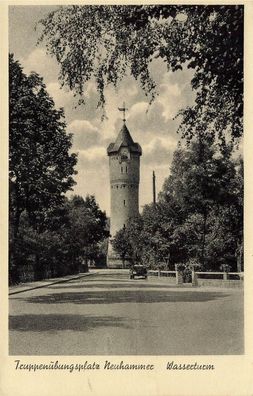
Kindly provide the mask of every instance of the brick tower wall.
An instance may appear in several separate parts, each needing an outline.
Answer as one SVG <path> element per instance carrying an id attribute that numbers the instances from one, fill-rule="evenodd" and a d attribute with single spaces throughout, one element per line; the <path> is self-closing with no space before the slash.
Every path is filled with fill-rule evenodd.
<path id="1" fill-rule="evenodd" d="M 131 217 L 136 217 L 139 213 L 139 190 L 140 168 L 140 155 L 138 154 L 131 153 L 129 159 L 125 160 L 121 160 L 119 153 L 114 154 L 109 156 L 110 179 L 111 201 L 111 208 L 110 229 L 111 239 L 115 236 L 116 232 L 123 228 Z M 107 265 L 114 268 L 118 267 L 122 267 L 121 261 L 114 252 L 110 243 L 109 244 Z"/>

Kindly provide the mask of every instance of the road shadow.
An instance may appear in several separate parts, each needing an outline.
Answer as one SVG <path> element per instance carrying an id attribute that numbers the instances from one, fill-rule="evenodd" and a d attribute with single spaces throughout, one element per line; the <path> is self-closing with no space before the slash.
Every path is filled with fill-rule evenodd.
<path id="1" fill-rule="evenodd" d="M 69 283 L 64 285 L 51 285 L 47 288 L 52 289 L 60 290 L 61 289 L 90 289 L 94 288 L 105 289 L 117 289 L 134 288 L 138 287 L 140 289 L 153 289 L 151 288 L 156 289 L 163 288 L 161 289 L 169 288 L 169 289 L 177 287 L 177 286 L 172 280 L 170 283 L 160 284 L 150 283 L 146 283 L 140 282 L 143 280 L 139 279 L 141 280 L 127 281 L 129 282 L 124 281 L 123 283 L 114 282 L 113 280 L 104 282 L 104 280 L 92 282 L 85 282 L 77 284 L 73 284 Z"/>
<path id="2" fill-rule="evenodd" d="M 9 330 L 25 331 L 34 332 L 54 332 L 62 330 L 82 331 L 86 331 L 94 329 L 100 327 L 107 327 L 112 326 L 117 328 L 118 327 L 127 329 L 132 328 L 128 325 L 130 320 L 121 317 L 107 316 L 96 316 L 69 314 L 26 314 L 22 315 L 9 316 Z"/>
<path id="3" fill-rule="evenodd" d="M 37 295 L 23 298 L 22 297 L 18 298 L 28 303 L 51 304 L 62 304 L 66 303 L 81 304 L 105 304 L 128 303 L 154 303 L 165 302 L 169 303 L 186 302 L 204 302 L 223 298 L 229 295 L 222 292 L 216 292 L 186 291 L 181 289 L 181 290 L 166 291 L 152 290 L 114 290 L 94 291 L 84 290 L 81 292 L 63 292 Z"/>
<path id="4" fill-rule="evenodd" d="M 70 283 L 87 283 L 106 282 L 111 282 L 124 283 L 128 281 L 129 282 L 130 280 L 129 275 L 123 276 L 118 277 L 117 275 L 113 276 L 114 275 L 108 276 L 107 274 L 104 278 L 104 276 L 99 276 L 96 275 L 92 276 L 78 279 L 74 279 L 67 282 Z M 151 278 L 154 279 L 156 278 Z"/>

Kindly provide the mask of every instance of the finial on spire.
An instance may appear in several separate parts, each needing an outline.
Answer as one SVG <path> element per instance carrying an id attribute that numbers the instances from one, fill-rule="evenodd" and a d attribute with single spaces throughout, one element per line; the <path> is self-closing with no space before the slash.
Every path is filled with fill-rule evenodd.
<path id="1" fill-rule="evenodd" d="M 123 121 L 125 124 L 126 119 L 125 116 L 125 112 L 128 110 L 125 106 L 125 102 L 123 102 L 123 107 L 122 108 L 118 108 L 118 110 L 123 112 Z"/>

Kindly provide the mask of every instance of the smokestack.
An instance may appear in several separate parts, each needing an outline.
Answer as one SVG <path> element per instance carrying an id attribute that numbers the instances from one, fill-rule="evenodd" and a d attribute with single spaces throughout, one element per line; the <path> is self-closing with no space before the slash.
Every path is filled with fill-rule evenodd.
<path id="1" fill-rule="evenodd" d="M 154 170 L 153 173 L 153 203 L 156 204 L 156 178 Z"/>

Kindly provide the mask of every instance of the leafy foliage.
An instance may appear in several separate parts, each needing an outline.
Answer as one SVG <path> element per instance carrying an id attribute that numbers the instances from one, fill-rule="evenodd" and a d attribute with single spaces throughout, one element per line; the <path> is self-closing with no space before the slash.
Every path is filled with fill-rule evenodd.
<path id="1" fill-rule="evenodd" d="M 87 196 L 85 200 L 81 197 L 75 196 L 69 200 L 65 197 L 65 193 L 70 190 L 74 184 L 72 176 L 76 173 L 74 167 L 77 161 L 77 154 L 68 154 L 71 147 L 71 135 L 66 133 L 63 110 L 55 110 L 53 101 L 46 92 L 46 88 L 38 74 L 32 73 L 29 77 L 24 74 L 18 61 L 11 54 L 9 67 L 10 133 L 9 143 L 10 223 L 10 237 L 9 241 L 10 255 L 10 282 L 17 282 L 20 278 L 27 280 L 27 276 L 38 279 L 78 272 L 84 261 L 94 256 L 98 250 L 97 245 L 109 235 L 106 216 L 100 209 L 93 196 Z"/>
<path id="2" fill-rule="evenodd" d="M 129 235 L 124 227 L 116 233 L 115 237 L 111 241 L 113 248 L 118 255 L 119 255 L 123 262 L 123 266 L 124 266 L 124 262 L 126 258 L 132 258 L 133 252 L 132 247 L 129 240 Z"/>
<path id="3" fill-rule="evenodd" d="M 132 257 L 134 251 L 138 252 L 138 260 L 152 268 L 167 268 L 174 269 L 174 264 L 181 264 L 186 277 L 192 266 L 208 270 L 215 270 L 219 271 L 222 265 L 228 265 L 235 270 L 238 268 L 238 259 L 243 238 L 243 222 L 242 216 L 243 210 L 242 199 L 243 195 L 242 162 L 233 160 L 229 154 L 221 154 L 215 145 L 200 140 L 192 142 L 189 148 L 179 147 L 175 152 L 170 171 L 170 176 L 166 179 L 157 204 L 146 205 L 140 218 L 136 221 L 131 220 L 124 231 L 124 240 L 122 236 L 122 230 L 117 233 L 117 244 Z"/>
<path id="4" fill-rule="evenodd" d="M 240 175 L 242 164 L 237 165 L 236 161 L 231 159 L 231 152 L 220 154 L 215 145 L 201 140 L 193 141 L 188 150 L 180 148 L 175 152 L 170 175 L 164 184 L 163 190 L 159 197 L 161 201 L 170 204 L 176 201 L 180 208 L 181 218 L 173 233 L 173 239 L 177 247 L 180 257 L 197 258 L 204 268 L 217 268 L 220 261 L 231 261 L 235 267 L 236 245 L 242 243 L 242 219 L 243 207 L 242 203 L 243 191 L 243 181 Z"/>
<path id="5" fill-rule="evenodd" d="M 225 134 L 230 134 L 233 140 L 239 138 L 242 134 L 243 98 L 243 6 L 214 5 L 204 6 L 198 5 L 178 6 L 174 5 L 108 6 L 73 6 L 58 8 L 39 23 L 43 30 L 39 41 L 45 41 L 48 52 L 55 57 L 60 65 L 60 79 L 63 85 L 67 85 L 82 102 L 86 84 L 91 78 L 95 79 L 100 97 L 98 105 L 104 107 L 105 103 L 104 88 L 111 83 L 115 88 L 129 70 L 134 78 L 139 81 L 151 103 L 157 94 L 157 86 L 150 73 L 150 63 L 158 58 L 166 63 L 168 70 L 175 71 L 186 67 L 194 70 L 194 76 L 191 82 L 192 88 L 196 93 L 196 101 L 193 107 L 184 109 L 180 113 L 182 120 L 179 129 L 185 138 L 190 139 L 200 133 L 215 135 L 225 144 Z"/>
<path id="6" fill-rule="evenodd" d="M 10 250 L 15 250 L 17 267 L 11 268 L 12 282 L 20 276 L 23 280 L 27 280 L 29 276 L 34 280 L 50 277 L 56 277 L 88 270 L 88 260 L 94 260 L 99 254 L 99 244 L 109 236 L 109 232 L 107 229 L 106 217 L 105 213 L 100 210 L 93 196 L 87 196 L 85 200 L 77 195 L 69 199 L 65 198 L 64 203 L 57 207 L 48 211 L 47 222 L 43 226 L 39 227 L 40 231 L 29 224 L 28 216 L 26 211 L 22 212 L 18 237 L 16 239 L 10 238 Z"/>
<path id="7" fill-rule="evenodd" d="M 41 218 L 46 216 L 45 210 L 58 205 L 63 202 L 64 193 L 74 185 L 72 175 L 76 173 L 74 167 L 77 161 L 76 154 L 68 154 L 72 144 L 70 135 L 66 133 L 63 110 L 55 110 L 53 101 L 47 93 L 41 77 L 34 73 L 29 76 L 24 74 L 19 63 L 10 54 L 9 66 L 9 157 L 10 203 L 12 216 L 15 220 L 14 232 L 16 236 L 18 232 L 20 214 L 26 209 L 31 224 L 41 223 Z"/>
<path id="8" fill-rule="evenodd" d="M 88 259 L 94 259 L 98 253 L 98 243 L 102 241 L 109 236 L 109 232 L 107 228 L 107 220 L 105 212 L 101 211 L 96 201 L 94 196 L 87 195 L 85 200 L 81 197 L 75 195 L 69 203 L 69 211 L 70 225 L 67 246 L 84 258 L 87 266 Z"/>

